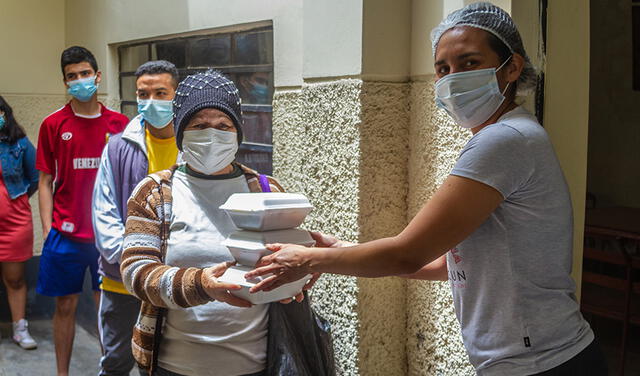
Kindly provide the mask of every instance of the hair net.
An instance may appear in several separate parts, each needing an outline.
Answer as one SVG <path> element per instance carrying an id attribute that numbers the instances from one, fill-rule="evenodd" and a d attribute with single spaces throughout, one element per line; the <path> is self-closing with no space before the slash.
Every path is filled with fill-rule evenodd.
<path id="1" fill-rule="evenodd" d="M 517 53 L 525 58 L 525 65 L 520 77 L 517 82 L 518 94 L 524 94 L 536 87 L 537 72 L 530 60 L 524 48 L 521 37 L 512 19 L 506 11 L 488 2 L 479 2 L 470 4 L 449 14 L 431 33 L 432 49 L 434 56 L 440 39 L 445 32 L 452 28 L 460 26 L 468 26 L 478 28 L 486 31 L 492 34 L 504 43 L 512 53 Z"/>

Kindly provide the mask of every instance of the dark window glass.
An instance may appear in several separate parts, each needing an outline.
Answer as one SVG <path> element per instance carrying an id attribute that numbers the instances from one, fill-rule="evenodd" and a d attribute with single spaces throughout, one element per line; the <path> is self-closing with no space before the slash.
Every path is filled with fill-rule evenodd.
<path id="1" fill-rule="evenodd" d="M 640 3 L 637 5 L 632 7 L 632 29 L 633 67 L 633 90 L 640 90 Z"/>
<path id="2" fill-rule="evenodd" d="M 163 59 L 174 63 L 178 69 L 180 80 L 198 72 L 202 72 L 210 67 L 219 70 L 235 83 L 239 90 L 242 101 L 244 124 L 243 128 L 245 141 L 238 154 L 238 161 L 263 173 L 272 174 L 272 109 L 271 105 L 273 97 L 273 31 L 263 27 L 248 31 L 228 32 L 204 36 L 183 37 L 167 40 L 152 41 L 119 47 L 121 112 L 130 118 L 137 116 L 135 76 L 133 74 L 139 65 L 149 60 Z"/>
<path id="3" fill-rule="evenodd" d="M 119 54 L 120 60 L 120 72 L 126 72 L 130 71 L 134 72 L 140 65 L 149 60 L 148 52 L 149 48 L 147 44 L 142 45 L 120 48 Z"/>
<path id="4" fill-rule="evenodd" d="M 259 173 L 271 175 L 272 173 L 272 152 L 267 152 L 249 151 L 241 149 L 237 155 L 237 161 L 242 164 L 246 165 L 258 171 Z"/>
<path id="5" fill-rule="evenodd" d="M 125 101 L 137 101 L 136 86 L 136 76 L 125 76 L 121 78 L 121 82 L 120 86 L 121 92 L 121 99 Z"/>
<path id="6" fill-rule="evenodd" d="M 272 112 L 251 112 L 243 111 L 244 124 L 242 129 L 245 141 L 255 143 L 268 144 L 268 145 L 272 144 Z"/>
<path id="7" fill-rule="evenodd" d="M 136 116 L 138 115 L 137 109 L 137 105 L 131 104 L 122 104 L 121 107 L 121 112 L 125 115 L 131 120 L 132 119 Z"/>
<path id="8" fill-rule="evenodd" d="M 250 73 L 238 73 L 234 81 L 239 90 L 243 105 L 244 104 L 271 104 L 273 93 L 273 81 L 271 72 L 254 72 Z"/>
<path id="9" fill-rule="evenodd" d="M 273 48 L 272 43 L 272 31 L 265 31 L 263 32 L 254 32 L 239 34 L 235 36 L 234 64 L 243 65 L 268 64 L 272 64 L 272 52 Z"/>
<path id="10" fill-rule="evenodd" d="M 215 66 L 228 65 L 230 62 L 230 35 L 224 35 L 200 39 L 194 39 L 189 42 L 190 46 L 191 61 L 189 65 L 194 67 L 201 66 Z"/>
<path id="11" fill-rule="evenodd" d="M 182 68 L 186 67 L 186 40 L 175 40 L 173 41 L 164 41 L 155 43 L 155 54 L 158 60 L 166 60 L 173 63 L 177 68 Z"/>

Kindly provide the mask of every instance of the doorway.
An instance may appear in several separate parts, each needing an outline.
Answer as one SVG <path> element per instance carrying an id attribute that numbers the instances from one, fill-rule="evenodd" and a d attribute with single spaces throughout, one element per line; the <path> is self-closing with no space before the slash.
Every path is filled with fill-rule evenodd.
<path id="1" fill-rule="evenodd" d="M 590 38 L 589 115 L 587 166 L 586 224 L 585 249 L 583 272 L 583 310 L 592 311 L 598 304 L 608 306 L 608 312 L 604 311 L 599 314 L 585 313 L 609 360 L 610 375 L 620 375 L 622 341 L 626 342 L 625 375 L 640 375 L 640 289 L 634 293 L 634 283 L 640 287 L 640 85 L 636 85 L 636 77 L 640 77 L 640 0 L 590 0 Z M 599 291 L 601 281 L 610 284 Z M 635 310 L 639 316 L 634 320 Z M 623 315 L 616 317 L 618 311 Z"/>

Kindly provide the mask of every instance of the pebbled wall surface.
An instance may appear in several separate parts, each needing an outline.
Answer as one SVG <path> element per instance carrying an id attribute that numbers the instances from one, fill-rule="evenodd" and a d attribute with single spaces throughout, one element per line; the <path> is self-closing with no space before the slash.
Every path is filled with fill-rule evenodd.
<path id="1" fill-rule="evenodd" d="M 361 92 L 360 157 L 359 205 L 360 211 L 358 220 L 360 233 L 358 238 L 360 242 L 396 235 L 402 231 L 406 225 L 407 198 L 409 119 L 409 84 L 370 82 L 365 81 Z M 406 340 L 406 282 L 403 278 L 358 278 L 359 294 L 358 307 L 361 361 L 359 365 L 362 375 L 405 375 L 407 362 L 404 348 Z"/>
<path id="2" fill-rule="evenodd" d="M 450 289 L 448 282 L 415 281 L 409 280 L 407 284 L 407 342 L 408 374 L 414 376 L 451 376 L 474 375 L 474 370 L 469 363 L 466 351 L 462 343 L 460 328 L 455 315 Z M 411 84 L 410 105 L 410 121 L 409 142 L 408 220 L 412 218 L 432 195 L 447 176 L 454 165 L 460 151 L 472 133 L 454 124 L 445 112 L 440 110 L 434 104 L 433 81 L 415 81 Z"/>
<path id="3" fill-rule="evenodd" d="M 322 83 L 306 84 L 296 90 L 277 90 L 273 101 L 274 174 L 289 191 L 306 193 L 316 208 L 308 218 L 303 227 L 330 233 L 349 241 L 365 241 L 397 234 L 418 211 L 448 174 L 470 133 L 452 123 L 445 113 L 437 110 L 433 102 L 433 83 L 429 81 L 400 84 L 362 81 L 355 79 L 341 79 Z M 340 375 L 474 375 L 461 341 L 459 325 L 456 321 L 448 283 L 411 281 L 395 278 L 372 279 L 324 275 L 312 291 L 315 309 L 331 322 Z"/>
<path id="4" fill-rule="evenodd" d="M 304 228 L 320 230 L 350 241 L 361 241 L 395 234 L 402 229 L 406 221 L 408 114 L 408 84 L 369 83 L 353 79 L 342 79 L 323 83 L 306 84 L 299 90 L 277 91 L 274 97 L 273 131 L 274 137 L 274 174 L 289 191 L 302 192 L 308 196 L 316 208 L 306 221 Z M 394 277 L 378 280 L 326 275 L 322 277 L 313 290 L 314 307 L 332 323 L 334 343 L 340 375 L 406 375 L 405 333 L 406 323 L 405 282 Z"/>

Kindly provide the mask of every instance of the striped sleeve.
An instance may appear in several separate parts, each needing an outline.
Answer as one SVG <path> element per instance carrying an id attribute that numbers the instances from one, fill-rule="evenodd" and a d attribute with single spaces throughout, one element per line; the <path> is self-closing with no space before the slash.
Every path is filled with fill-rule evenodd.
<path id="1" fill-rule="evenodd" d="M 128 291 L 140 299 L 158 307 L 175 308 L 197 306 L 208 302 L 212 300 L 204 290 L 201 284 L 202 269 L 192 267 L 188 268 L 171 267 L 162 263 L 162 243 L 161 239 L 162 225 L 168 234 L 171 203 L 171 187 L 163 182 L 159 186 L 158 181 L 151 177 L 146 177 L 134 190 L 127 204 L 128 210 L 121 263 L 121 272 L 124 284 Z M 160 188 L 165 204 L 161 206 Z"/>

